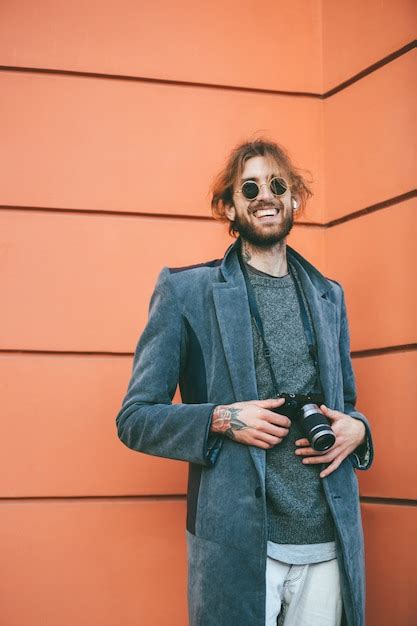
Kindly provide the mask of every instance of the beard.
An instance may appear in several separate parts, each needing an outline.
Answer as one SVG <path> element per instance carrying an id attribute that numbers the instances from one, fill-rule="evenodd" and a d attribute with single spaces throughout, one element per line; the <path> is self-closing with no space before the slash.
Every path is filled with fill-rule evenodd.
<path id="1" fill-rule="evenodd" d="M 266 228 L 258 227 L 250 222 L 247 218 L 237 215 L 232 225 L 235 232 L 238 232 L 242 239 L 257 248 L 269 248 L 283 241 L 289 235 L 294 223 L 292 210 L 290 213 L 284 216 L 281 223 L 270 228 Z"/>

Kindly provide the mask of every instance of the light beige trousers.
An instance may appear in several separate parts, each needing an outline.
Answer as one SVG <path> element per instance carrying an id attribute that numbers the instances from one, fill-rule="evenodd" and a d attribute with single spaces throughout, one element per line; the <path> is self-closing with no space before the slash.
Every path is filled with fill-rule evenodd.
<path id="1" fill-rule="evenodd" d="M 289 565 L 267 557 L 266 582 L 266 617 L 265 626 L 276 626 L 278 614 L 279 618 L 278 624 L 284 626 L 340 626 L 342 610 L 342 601 L 340 587 L 339 571 L 337 559 L 314 564 L 300 565 Z"/>

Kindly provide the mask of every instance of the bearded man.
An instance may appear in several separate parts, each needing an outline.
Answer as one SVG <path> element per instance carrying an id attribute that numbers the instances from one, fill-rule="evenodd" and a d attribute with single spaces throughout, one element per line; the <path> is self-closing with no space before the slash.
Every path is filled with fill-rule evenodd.
<path id="1" fill-rule="evenodd" d="M 364 583 L 363 540 L 355 469 L 368 469 L 374 456 L 367 418 L 355 409 L 356 396 L 343 291 L 339 284 L 328 279 L 285 242 L 294 222 L 294 213 L 300 214 L 311 194 L 308 184 L 282 147 L 272 142 L 260 140 L 240 145 L 233 152 L 213 185 L 212 210 L 215 217 L 229 223 L 229 232 L 238 237 L 222 259 L 187 267 L 162 269 L 152 298 L 148 323 L 137 345 L 130 384 L 116 420 L 121 441 L 134 450 L 188 462 L 187 533 L 189 568 L 189 621 L 191 626 L 274 626 L 278 623 L 287 626 L 364 626 Z M 183 402 L 171 404 L 178 384 Z"/>

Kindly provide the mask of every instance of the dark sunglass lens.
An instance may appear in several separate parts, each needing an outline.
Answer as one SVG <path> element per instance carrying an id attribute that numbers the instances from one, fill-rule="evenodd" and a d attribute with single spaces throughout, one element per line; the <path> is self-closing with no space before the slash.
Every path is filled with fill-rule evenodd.
<path id="1" fill-rule="evenodd" d="M 251 181 L 248 181 L 243 184 L 242 189 L 242 193 L 246 199 L 252 200 L 253 199 L 258 195 L 259 190 L 258 186 L 255 182 Z"/>
<path id="2" fill-rule="evenodd" d="M 273 178 L 270 183 L 271 190 L 273 194 L 279 196 L 279 195 L 283 195 L 286 191 L 287 189 L 287 185 L 285 180 L 281 178 Z"/>

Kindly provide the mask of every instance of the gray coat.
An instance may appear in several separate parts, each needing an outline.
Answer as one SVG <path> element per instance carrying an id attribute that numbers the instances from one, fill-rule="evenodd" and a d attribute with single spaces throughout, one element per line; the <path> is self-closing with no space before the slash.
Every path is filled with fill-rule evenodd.
<path id="1" fill-rule="evenodd" d="M 238 260 L 236 242 L 227 251 L 224 259 L 190 267 L 162 270 L 151 300 L 148 323 L 140 339 L 135 353 L 132 375 L 121 409 L 116 419 L 119 437 L 129 448 L 150 454 L 189 462 L 187 506 L 187 531 L 189 566 L 189 613 L 191 626 L 265 626 L 266 517 L 265 480 L 265 450 L 237 443 L 223 436 L 209 434 L 211 413 L 215 405 L 257 399 L 257 391 L 251 323 L 245 284 Z M 287 247 L 288 260 L 295 266 L 309 305 L 317 338 L 319 370 L 326 405 L 363 421 L 367 430 L 368 455 L 364 464 L 355 453 L 345 460 L 336 471 L 323 480 L 326 497 L 335 522 L 344 606 L 344 622 L 350 626 L 364 626 L 364 576 L 363 543 L 357 480 L 354 468 L 367 469 L 372 461 L 372 442 L 366 417 L 355 411 L 355 385 L 350 356 L 348 327 L 342 288 L 336 283 L 327 279 L 293 249 Z M 183 404 L 170 404 L 179 383 Z"/>

